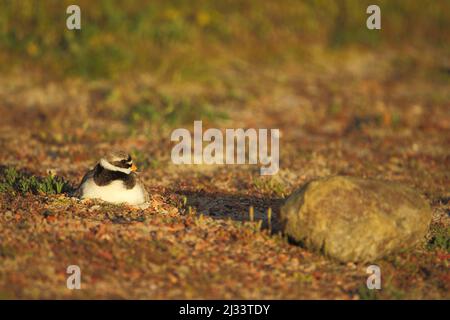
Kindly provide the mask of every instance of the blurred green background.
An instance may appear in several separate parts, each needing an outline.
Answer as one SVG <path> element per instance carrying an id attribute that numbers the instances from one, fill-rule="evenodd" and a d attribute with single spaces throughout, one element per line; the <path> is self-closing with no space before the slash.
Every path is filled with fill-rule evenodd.
<path id="1" fill-rule="evenodd" d="M 397 48 L 412 46 L 426 49 L 432 47 L 449 53 L 450 0 L 439 0 L 427 2 L 420 0 L 351 0 L 343 1 L 321 0 L 294 0 L 272 1 L 248 0 L 195 1 L 159 0 L 98 1 L 22 0 L 0 0 L 0 57 L 2 72 L 19 65 L 28 68 L 42 68 L 49 74 L 60 76 L 75 75 L 92 78 L 108 78 L 141 69 L 165 77 L 187 79 L 200 79 L 216 73 L 223 67 L 241 63 L 274 65 L 309 57 L 313 49 L 318 47 L 333 50 L 357 46 L 369 50 L 377 50 L 387 46 Z M 82 31 L 70 31 L 66 29 L 66 7 L 71 4 L 79 4 L 82 14 Z M 366 28 L 366 7 L 371 4 L 377 4 L 381 7 L 382 19 L 382 31 L 371 31 Z"/>

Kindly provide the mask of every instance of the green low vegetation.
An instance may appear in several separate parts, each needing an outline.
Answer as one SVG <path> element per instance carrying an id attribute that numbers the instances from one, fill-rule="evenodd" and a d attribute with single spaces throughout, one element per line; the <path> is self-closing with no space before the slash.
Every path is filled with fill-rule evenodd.
<path id="1" fill-rule="evenodd" d="M 8 167 L 0 171 L 0 193 L 10 193 L 14 194 L 19 193 L 23 194 L 27 193 L 58 194 L 68 191 L 69 187 L 68 183 L 61 178 L 54 175 L 49 175 L 45 177 L 37 177 L 32 175 L 28 175 L 11 167 Z"/>
<path id="2" fill-rule="evenodd" d="M 128 122 L 133 126 L 134 126 L 144 123 L 163 123 L 170 126 L 173 126 L 185 124 L 191 124 L 194 120 L 201 119 L 208 121 L 209 120 L 220 119 L 228 119 L 227 113 L 214 108 L 209 104 L 202 102 L 194 102 L 187 99 L 176 101 L 170 98 L 164 97 L 161 99 L 155 99 L 160 103 L 156 103 L 149 100 L 144 100 L 127 109 L 125 117 Z"/>
<path id="3" fill-rule="evenodd" d="M 432 250 L 436 249 L 440 249 L 445 251 L 450 252 L 450 227 L 441 225 L 435 225 L 431 227 L 431 237 L 427 245 L 428 249 Z"/>
<path id="4" fill-rule="evenodd" d="M 283 183 L 271 177 L 270 178 L 264 177 L 258 177 L 253 180 L 253 183 L 257 190 L 264 193 L 272 194 L 278 197 L 285 197 L 287 193 L 286 187 L 283 184 Z"/>
<path id="5" fill-rule="evenodd" d="M 367 17 L 366 8 L 374 1 L 364 0 L 328 1 L 300 1 L 293 0 L 262 2 L 257 0 L 180 2 L 175 0 L 119 1 L 102 0 L 93 2 L 85 0 L 76 1 L 81 9 L 81 31 L 69 31 L 66 27 L 66 9 L 72 1 L 42 1 L 24 0 L 20 1 L 1 1 L 0 20 L 0 57 L 14 63 L 1 63 L 2 68 L 8 68 L 16 64 L 34 67 L 38 65 L 48 72 L 61 75 L 72 74 L 90 77 L 108 77 L 135 70 L 145 70 L 175 79 L 195 79 L 213 75 L 215 70 L 225 65 L 242 65 L 242 60 L 246 63 L 278 63 L 307 56 L 310 49 L 317 45 L 333 48 L 356 45 L 373 48 L 385 45 L 420 45 L 420 41 L 448 49 L 448 38 L 450 3 L 446 1 L 433 1 L 424 6 L 422 1 L 376 0 L 382 11 L 382 28 L 390 32 L 373 32 L 365 27 Z"/>

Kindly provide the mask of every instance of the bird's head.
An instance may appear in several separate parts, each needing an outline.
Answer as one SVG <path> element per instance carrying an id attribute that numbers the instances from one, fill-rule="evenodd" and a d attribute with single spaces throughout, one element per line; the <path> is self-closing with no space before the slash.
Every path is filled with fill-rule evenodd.
<path id="1" fill-rule="evenodd" d="M 131 156 L 127 153 L 122 151 L 112 151 L 102 158 L 99 163 L 104 169 L 112 171 L 116 171 L 128 174 L 137 170 L 137 167 L 133 163 Z"/>

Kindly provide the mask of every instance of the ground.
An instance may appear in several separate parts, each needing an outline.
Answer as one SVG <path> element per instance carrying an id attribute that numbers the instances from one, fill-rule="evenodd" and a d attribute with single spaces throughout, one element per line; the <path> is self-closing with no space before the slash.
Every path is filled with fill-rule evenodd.
<path id="1" fill-rule="evenodd" d="M 320 52 L 321 57 L 309 63 L 293 63 L 275 68 L 251 68 L 241 65 L 220 74 L 212 82 L 164 80 L 147 73 L 140 73 L 114 80 L 82 81 L 75 76 L 58 80 L 20 69 L 0 78 L 0 99 L 2 106 L 0 134 L 0 157 L 3 190 L 0 195 L 0 298 L 40 298 L 261 299 L 360 299 L 449 298 L 450 126 L 449 70 L 439 62 L 420 53 L 420 60 L 412 52 L 406 62 L 390 51 L 378 52 L 354 49 L 343 52 Z M 336 174 L 377 178 L 401 182 L 416 189 L 428 199 L 434 214 L 429 234 L 424 243 L 412 249 L 373 262 L 382 268 L 382 290 L 372 292 L 366 288 L 366 265 L 337 263 L 292 243 L 277 231 L 276 221 L 280 204 L 291 191 L 311 179 Z M 280 172 L 272 177 L 260 177 L 259 167 L 246 165 L 222 166 L 199 165 L 179 166 L 170 163 L 170 132 L 179 126 L 193 131 L 193 120 L 204 120 L 204 127 L 229 128 L 280 128 Z M 151 195 L 151 207 L 145 210 L 90 202 L 84 203 L 69 196 L 67 191 L 77 186 L 84 173 L 95 164 L 103 153 L 113 147 L 131 152 L 140 168 L 140 174 Z M 7 175 L 13 168 L 18 176 L 42 178 L 49 176 L 65 184 L 62 190 L 40 188 L 20 189 L 17 178 L 8 185 Z M 79 265 L 82 273 L 82 290 L 66 289 L 66 270 L 69 265 Z M 270 207 L 274 211 L 269 225 L 266 212 Z M 250 207 L 254 208 L 254 221 L 250 221 Z"/>

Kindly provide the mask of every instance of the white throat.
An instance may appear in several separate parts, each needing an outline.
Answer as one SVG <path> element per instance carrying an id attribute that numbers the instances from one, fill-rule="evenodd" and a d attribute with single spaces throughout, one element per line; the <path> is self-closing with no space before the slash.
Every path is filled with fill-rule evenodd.
<path id="1" fill-rule="evenodd" d="M 118 171 L 126 174 L 130 174 L 131 172 L 131 168 L 120 168 L 115 166 L 111 164 L 106 160 L 103 157 L 100 161 L 100 165 L 105 169 L 112 171 Z"/>

